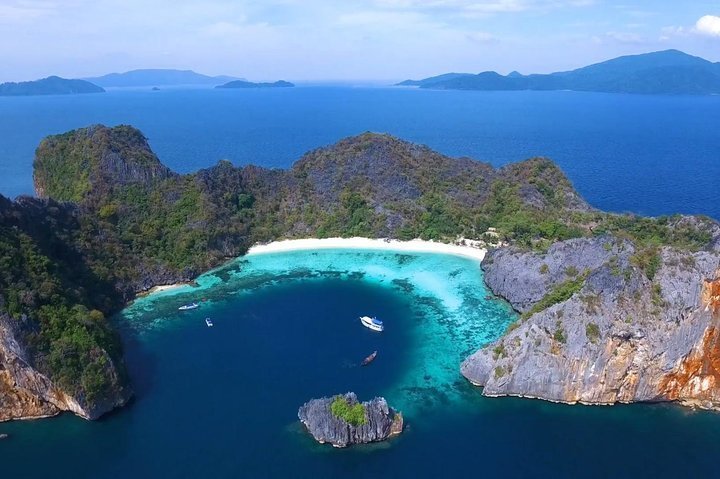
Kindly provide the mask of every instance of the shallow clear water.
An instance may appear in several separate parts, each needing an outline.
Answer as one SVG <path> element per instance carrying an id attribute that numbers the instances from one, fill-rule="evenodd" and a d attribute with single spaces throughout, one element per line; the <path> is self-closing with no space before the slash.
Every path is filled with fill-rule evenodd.
<path id="1" fill-rule="evenodd" d="M 306 151 L 367 130 L 388 133 L 427 145 L 447 155 L 466 156 L 500 165 L 538 155 L 551 157 L 560 164 L 583 196 L 597 208 L 646 214 L 701 213 L 720 218 L 720 204 L 714 197 L 720 172 L 720 96 L 652 96 L 570 92 L 484 92 L 434 91 L 394 88 L 300 87 L 260 90 L 166 89 L 159 91 L 121 89 L 98 95 L 0 98 L 0 193 L 11 197 L 32 191 L 32 161 L 35 147 L 44 136 L 95 123 L 136 125 L 146 134 L 162 161 L 178 172 L 192 172 L 226 158 L 239 165 L 250 163 L 274 167 L 288 167 Z"/>
<path id="2" fill-rule="evenodd" d="M 342 346 L 348 353 L 339 367 L 355 369 L 359 361 L 374 350 L 380 351 L 373 370 L 393 367 L 398 376 L 381 392 L 409 417 L 425 408 L 462 399 L 458 366 L 464 357 L 497 337 L 515 317 L 510 307 L 500 300 L 491 299 L 481 280 L 481 272 L 478 261 L 458 256 L 415 253 L 410 254 L 367 250 L 321 250 L 249 255 L 232 262 L 199 278 L 196 286 L 187 286 L 154 294 L 137 301 L 122 314 L 135 330 L 150 331 L 169 327 L 167 323 L 177 317 L 177 303 L 203 298 L 201 309 L 184 313 L 183 317 L 203 318 L 211 311 L 238 311 L 234 321 L 262 321 L 258 317 L 247 314 L 243 304 L 262 291 L 278 295 L 290 288 L 290 294 L 298 288 L 318 288 L 323 299 L 314 305 L 288 304 L 292 308 L 307 310 L 290 313 L 287 321 L 312 315 L 306 335 L 338 335 L 332 342 Z M 363 289 L 376 290 L 394 296 L 399 303 L 394 310 L 384 315 L 385 304 L 366 299 Z M 386 320 L 387 328 L 382 334 L 363 329 L 358 320 L 361 315 L 375 315 Z M 332 297 L 334 287 L 359 288 L 352 299 Z M 280 303 L 293 303 L 297 300 L 282 297 Z"/>
<path id="3" fill-rule="evenodd" d="M 0 424 L 0 431 L 12 436 L 0 444 L 3 477 L 66 477 L 89 478 L 142 477 L 466 477 L 482 475 L 493 477 L 709 477 L 716 472 L 716 455 L 720 450 L 720 415 L 692 411 L 668 405 L 642 405 L 607 407 L 566 406 L 531 400 L 486 398 L 459 376 L 458 363 L 468 353 L 500 334 L 515 316 L 504 303 L 487 298 L 477 261 L 444 255 L 342 250 L 249 255 L 199 278 L 199 287 L 183 287 L 139 299 L 118 318 L 126 345 L 127 360 L 137 396 L 130 405 L 92 424 L 67 414 L 55 419 Z M 405 414 L 408 427 L 402 436 L 383 444 L 339 450 L 314 443 L 296 419 L 297 408 L 309 398 L 348 391 L 356 391 L 362 399 L 382 394 Z M 387 322 L 381 335 L 362 327 L 356 317 L 373 313 Z M 203 300 L 199 309 L 180 314 L 176 307 L 193 299 Z M 378 349 L 378 357 L 369 367 L 358 367 L 359 360 Z M 213 318 L 214 328 L 205 327 L 205 316 Z"/>

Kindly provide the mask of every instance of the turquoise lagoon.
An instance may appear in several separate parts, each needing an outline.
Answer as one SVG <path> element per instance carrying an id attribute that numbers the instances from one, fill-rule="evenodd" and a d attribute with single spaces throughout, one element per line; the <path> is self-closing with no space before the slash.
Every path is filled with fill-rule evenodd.
<path id="1" fill-rule="evenodd" d="M 330 341 L 347 352 L 333 363 L 330 355 L 317 373 L 323 376 L 336 369 L 336 374 L 355 375 L 342 370 L 355 368 L 360 360 L 376 349 L 380 353 L 371 371 L 361 373 L 372 386 L 373 378 L 393 374 L 392 382 L 370 394 L 383 395 L 409 417 L 423 409 L 450 401 L 460 401 L 466 389 L 459 373 L 459 364 L 466 356 L 499 336 L 516 317 L 507 303 L 491 297 L 483 282 L 479 261 L 456 255 L 349 249 L 250 254 L 202 276 L 193 284 L 159 292 L 140 299 L 124 311 L 123 320 L 132 327 L 143 331 L 179 327 L 190 321 L 204 325 L 200 320 L 216 311 L 234 311 L 233 321 L 248 324 L 243 334 L 252 335 L 255 330 L 254 323 L 263 319 L 244 309 L 243 304 L 266 290 L 317 291 L 317 302 L 298 301 L 292 294 L 277 298 L 291 313 L 272 324 L 274 334 L 284 335 L 285 322 L 297 322 L 303 332 L 293 339 L 303 343 L 331 337 Z M 386 322 L 386 331 L 380 334 L 364 329 L 357 318 L 363 315 L 376 315 Z M 202 309 L 180 315 L 175 311 L 179 303 L 201 299 Z M 336 307 L 342 293 L 351 294 L 354 298 Z M 225 318 L 219 318 L 217 326 L 222 329 Z M 322 356 L 322 344 L 319 351 L 306 353 Z M 307 370 L 304 375 L 311 376 L 317 371 Z"/>
<path id="2" fill-rule="evenodd" d="M 126 407 L 92 424 L 68 414 L 53 419 L 0 424 L 0 432 L 12 435 L 0 444 L 3 477 L 143 478 L 148 477 L 351 477 L 603 477 L 712 476 L 720 443 L 720 420 L 716 414 L 695 412 L 669 405 L 641 405 L 610 407 L 566 406 L 531 400 L 485 398 L 459 375 L 458 365 L 466 355 L 499 336 L 516 317 L 506 303 L 488 296 L 477 260 L 448 255 L 362 250 L 317 250 L 244 256 L 200 277 L 196 284 L 141 297 L 118 317 L 136 398 Z M 365 399 L 381 394 L 406 415 L 407 431 L 387 443 L 339 450 L 313 442 L 296 419 L 297 408 L 309 398 L 352 390 Z M 386 331 L 379 334 L 362 327 L 357 317 L 371 313 L 385 320 Z M 201 300 L 201 308 L 180 314 L 177 307 L 192 300 Z M 358 367 L 359 361 L 376 349 L 379 356 L 369 367 Z M 215 327 L 207 328 L 203 318 L 212 317 Z"/>

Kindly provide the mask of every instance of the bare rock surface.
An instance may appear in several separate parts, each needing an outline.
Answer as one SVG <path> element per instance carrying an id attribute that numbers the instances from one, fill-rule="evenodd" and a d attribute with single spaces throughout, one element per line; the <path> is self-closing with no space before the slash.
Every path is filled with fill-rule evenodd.
<path id="1" fill-rule="evenodd" d="M 660 265 L 651 280 L 633 261 L 635 250 L 629 242 L 608 236 L 588 239 L 571 240 L 555 244 L 545 254 L 509 248 L 491 253 L 484 264 L 486 282 L 493 292 L 505 298 L 520 312 L 526 312 L 570 277 L 567 272 L 584 277 L 581 287 L 567 299 L 518 320 L 502 338 L 471 355 L 461 366 L 461 373 L 475 385 L 484 387 L 483 394 L 489 396 L 522 396 L 567 403 L 605 404 L 641 401 L 675 401 L 710 409 L 720 409 L 720 254 L 712 248 L 692 253 L 663 246 L 659 251 Z"/>
<path id="2" fill-rule="evenodd" d="M 383 441 L 402 432 L 403 424 L 402 415 L 389 407 L 386 400 L 380 397 L 362 403 L 365 409 L 365 423 L 361 425 L 353 425 L 333 414 L 331 406 L 336 397 L 324 397 L 319 399 L 313 399 L 299 408 L 298 417 L 313 437 L 320 443 L 329 443 L 336 447 L 346 447 L 352 445 Z M 352 406 L 359 403 L 355 393 L 350 392 L 341 396 Z"/>

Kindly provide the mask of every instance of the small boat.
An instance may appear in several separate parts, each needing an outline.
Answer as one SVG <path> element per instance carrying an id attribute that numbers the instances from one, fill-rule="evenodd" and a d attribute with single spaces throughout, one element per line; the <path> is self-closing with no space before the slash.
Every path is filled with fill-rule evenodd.
<path id="1" fill-rule="evenodd" d="M 372 362 L 376 357 L 377 355 L 377 351 L 374 351 L 372 354 L 367 357 L 362 361 L 361 366 L 365 366 Z"/>
<path id="2" fill-rule="evenodd" d="M 362 324 L 368 328 L 372 330 L 380 332 L 384 330 L 383 322 L 375 317 L 362 316 L 360 319 Z"/>
<path id="3" fill-rule="evenodd" d="M 199 307 L 199 304 L 195 302 L 188 304 L 182 306 L 178 308 L 178 310 L 183 311 L 191 310 L 195 309 Z"/>
<path id="4" fill-rule="evenodd" d="M 209 327 L 213 327 L 213 323 L 211 319 L 210 318 L 206 318 L 205 321 L 207 326 Z"/>

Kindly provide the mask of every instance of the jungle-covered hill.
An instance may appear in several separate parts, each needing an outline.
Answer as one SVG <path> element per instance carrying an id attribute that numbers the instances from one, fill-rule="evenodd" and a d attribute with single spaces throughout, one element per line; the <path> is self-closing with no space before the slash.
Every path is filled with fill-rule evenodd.
<path id="1" fill-rule="evenodd" d="M 254 166 L 236 167 L 226 161 L 187 176 L 175 173 L 161 163 L 140 131 L 130 126 L 108 127 L 97 125 L 46 138 L 37 149 L 34 170 L 37 198 L 19 197 L 15 202 L 0 197 L 0 304 L 0 338 L 22 346 L 11 354 L 0 345 L 0 366 L 10 372 L 9 362 L 20 361 L 50 381 L 55 389 L 75 399 L 91 418 L 125 402 L 129 389 L 124 372 L 119 340 L 106 320 L 136 294 L 157 285 L 190 280 L 206 270 L 243 253 L 255 242 L 293 237 L 362 236 L 447 240 L 462 236 L 480 238 L 492 225 L 505 240 L 523 249 L 544 251 L 557 241 L 610 233 L 636 243 L 640 268 L 653 269 L 662 244 L 695 251 L 708 247 L 717 235 L 718 224 L 706 218 L 648 218 L 603 213 L 588 206 L 554 162 L 540 157 L 498 168 L 467 158 L 455 159 L 388 135 L 365 133 L 307 153 L 289 170 L 274 170 Z M 11 374 L 0 382 L 44 402 L 52 402 L 49 393 L 33 389 Z M 21 411 L 19 398 L 14 405 L 0 403 L 0 410 Z M 54 402 L 57 409 L 70 408 L 66 402 Z"/>

